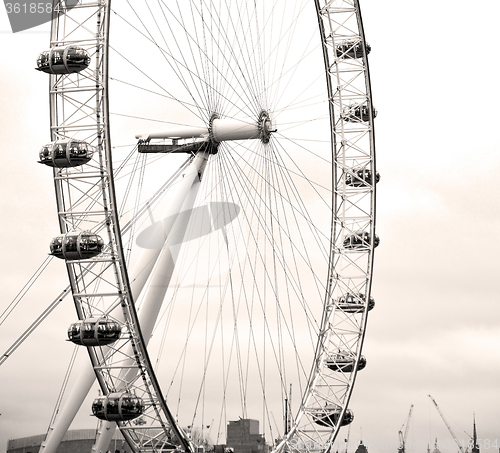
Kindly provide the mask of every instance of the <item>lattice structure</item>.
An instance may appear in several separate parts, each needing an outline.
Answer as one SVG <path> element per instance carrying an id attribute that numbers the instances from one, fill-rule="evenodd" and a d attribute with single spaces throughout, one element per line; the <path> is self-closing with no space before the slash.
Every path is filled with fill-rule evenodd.
<path id="1" fill-rule="evenodd" d="M 194 198 L 187 212 L 209 214 L 209 233 L 220 230 L 224 238 L 216 244 L 218 255 L 227 254 L 228 277 L 219 293 L 207 290 L 196 294 L 196 301 L 207 301 L 207 320 L 217 306 L 222 320 L 224 310 L 231 312 L 228 332 L 234 334 L 230 349 L 242 339 L 238 330 L 251 329 L 258 316 L 254 307 L 261 308 L 265 334 L 272 340 L 266 348 L 279 355 L 275 380 L 281 396 L 287 396 L 286 347 L 301 349 L 301 336 L 291 332 L 294 319 L 286 317 L 299 307 L 310 336 L 315 337 L 308 370 L 298 370 L 301 396 L 295 412 L 287 407 L 286 432 L 274 446 L 274 451 L 293 450 L 330 451 L 341 426 L 352 422 L 353 414 L 348 405 L 356 375 L 367 363 L 361 353 L 369 310 L 373 307 L 371 288 L 374 248 L 379 244 L 375 232 L 375 186 L 379 177 L 375 167 L 374 116 L 367 56 L 370 49 L 365 40 L 358 0 L 304 1 L 293 11 L 288 1 L 277 16 L 291 15 L 290 23 L 275 28 L 264 3 L 252 10 L 245 1 L 218 11 L 215 5 L 191 5 L 192 23 L 189 27 L 161 1 L 158 7 L 166 16 L 165 27 L 158 26 L 164 45 L 137 16 L 137 24 L 130 27 L 165 58 L 188 92 L 188 99 L 162 91 L 162 100 L 175 101 L 204 120 L 212 140 L 216 135 L 211 129 L 215 118 L 226 124 L 255 124 L 260 134 L 253 145 L 218 144 L 209 153 L 194 140 L 178 145 L 179 135 L 156 135 L 164 142 L 139 144 L 139 151 L 192 154 L 170 179 L 185 185 L 184 198 Z M 119 170 L 112 167 L 109 98 L 110 19 L 112 14 L 128 26 L 137 12 L 125 14 L 111 8 L 111 0 L 83 1 L 67 12 L 63 0 L 55 4 L 50 49 L 39 58 L 41 69 L 50 74 L 51 138 L 40 161 L 54 168 L 60 234 L 52 243 L 53 254 L 65 259 L 79 321 L 71 327 L 70 338 L 87 349 L 104 396 L 94 403 L 94 414 L 109 423 L 117 422 L 133 451 L 195 450 L 194 444 L 165 403 L 146 348 L 160 309 L 156 307 L 141 319 L 136 313 L 134 301 L 145 287 L 146 279 L 129 282 L 121 235 L 134 228 L 134 218 L 121 225 L 114 184 Z M 313 20 L 319 49 L 303 46 L 303 57 L 316 51 L 323 56 L 322 80 L 313 80 L 326 92 L 327 115 L 319 115 L 326 125 L 326 147 L 314 143 L 317 137 L 307 131 L 300 139 L 289 138 L 274 122 L 273 104 L 290 95 L 281 114 L 291 123 L 308 124 L 309 118 L 286 116 L 286 109 L 308 108 L 318 94 L 298 100 L 295 92 L 266 97 L 271 88 L 291 86 L 302 56 L 288 68 L 287 55 L 264 71 L 279 47 L 271 42 L 277 29 L 284 32 L 278 43 L 299 47 L 302 40 L 294 35 L 295 14 L 304 13 Z M 244 376 L 237 392 L 247 397 L 250 364 L 255 360 L 265 396 L 267 357 L 261 363 L 247 352 L 260 347 L 253 332 L 247 335 L 249 347 L 238 355 L 238 370 L 223 369 L 224 397 L 229 376 Z M 269 302 L 276 303 L 276 320 L 284 320 L 276 339 L 290 339 L 289 344 L 276 346 L 269 320 Z M 190 57 L 167 47 L 180 35 L 196 50 Z M 311 177 L 320 171 L 300 169 L 316 156 L 324 174 L 324 180 Z M 61 430 L 54 425 L 43 447 L 51 453 Z M 316 266 L 309 254 L 306 237 L 313 241 L 322 266 Z M 237 217 L 244 200 L 251 212 L 242 214 L 237 228 L 227 226 Z M 323 218 L 331 215 L 330 230 L 325 234 L 315 223 Z M 247 325 L 238 328 L 240 304 L 248 310 Z M 210 366 L 204 363 L 198 396 L 207 393 L 204 374 Z M 233 52 L 227 49 L 242 35 L 249 41 Z M 193 208 L 198 189 L 206 198 L 206 206 Z M 316 212 L 307 206 L 305 193 L 323 207 Z M 226 37 L 211 38 L 223 25 L 230 29 Z M 193 102 L 197 91 L 206 97 L 206 105 Z M 170 210 L 177 215 L 185 205 L 183 198 Z M 153 83 L 142 90 L 144 98 L 158 88 Z M 209 90 L 210 83 L 227 82 L 228 87 Z M 309 303 L 311 285 L 321 297 Z M 217 193 L 225 203 L 220 205 L 208 195 Z M 259 48 L 245 60 L 240 53 Z M 276 82 L 264 80 L 271 74 L 280 76 Z M 252 99 L 245 106 L 238 103 L 246 96 Z M 134 215 L 139 216 L 149 209 L 149 203 Z M 149 252 L 152 263 L 161 251 Z M 132 68 L 147 75 L 139 63 Z M 160 16 L 151 12 L 151 25 Z M 311 122 L 313 129 L 320 120 L 316 117 Z M 256 20 L 248 27 L 242 20 Z M 165 39 L 167 25 L 172 36 Z M 229 68 L 219 73 L 219 65 Z M 244 410 L 252 403 L 243 401 Z M 193 239 L 201 234 L 187 233 Z M 269 27 L 261 34 L 258 27 Z"/>
<path id="2" fill-rule="evenodd" d="M 72 247 L 81 250 L 92 248 L 80 233 L 85 232 L 101 237 L 104 245 L 98 256 L 66 261 L 75 304 L 79 319 L 112 321 L 120 326 L 121 338 L 107 346 L 102 340 L 100 345 L 88 349 L 103 395 L 117 395 L 117 399 L 110 404 L 118 406 L 125 397 L 133 403 L 128 407 L 129 415 L 121 420 L 108 410 L 107 419 L 117 421 L 124 435 L 135 451 L 160 450 L 166 446 L 179 445 L 188 452 L 192 447 L 187 437 L 177 425 L 165 403 L 151 365 L 140 329 L 126 270 L 114 187 L 109 128 L 107 81 L 109 17 L 109 1 L 83 1 L 66 13 L 64 0 L 55 4 L 51 40 L 51 50 L 75 46 L 89 55 L 91 63 L 88 67 L 74 72 L 66 66 L 50 74 L 51 137 L 54 143 L 69 140 L 84 142 L 95 150 L 91 161 L 82 166 L 63 166 L 54 168 L 54 177 L 62 246 L 68 250 Z M 66 239 L 69 232 L 77 232 L 74 243 Z M 43 448 L 51 445 L 52 427 Z M 142 401 L 143 409 L 136 401 Z"/>

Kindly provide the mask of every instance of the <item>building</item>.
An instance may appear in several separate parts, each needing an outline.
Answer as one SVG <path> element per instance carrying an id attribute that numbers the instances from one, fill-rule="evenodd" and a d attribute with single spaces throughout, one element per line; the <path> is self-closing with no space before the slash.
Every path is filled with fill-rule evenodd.
<path id="1" fill-rule="evenodd" d="M 435 442 L 434 447 L 435 445 L 435 447 L 432 453 L 441 453 L 438 447 L 438 440 L 436 437 Z"/>
<path id="2" fill-rule="evenodd" d="M 360 443 L 357 448 L 355 452 L 356 453 L 368 453 L 368 451 L 365 445 L 364 445 L 362 440 L 360 440 Z"/>
<path id="3" fill-rule="evenodd" d="M 261 434 L 259 434 L 259 421 L 251 419 L 241 419 L 237 421 L 229 421 L 227 428 L 227 436 L 226 443 L 227 447 L 234 449 L 234 453 L 269 453 L 269 447 L 265 441 L 265 437 Z"/>
<path id="4" fill-rule="evenodd" d="M 480 450 L 479 446 L 477 442 L 477 436 L 475 419 L 475 415 L 474 413 L 473 420 L 473 433 L 472 444 L 471 453 L 480 453 Z"/>
<path id="5" fill-rule="evenodd" d="M 269 453 L 269 447 L 266 443 L 263 435 L 259 433 L 259 421 L 250 419 L 241 419 L 237 421 L 230 421 L 227 428 L 227 440 L 225 445 L 215 445 L 212 450 L 215 453 Z M 89 453 L 92 447 L 95 443 L 96 435 L 96 429 L 82 429 L 78 430 L 69 430 L 65 435 L 56 453 Z M 45 434 L 9 440 L 7 446 L 6 453 L 38 453 L 41 445 L 45 438 Z M 129 453 L 130 450 L 126 442 L 123 438 L 119 430 L 115 430 L 109 449 L 110 453 Z"/>
<path id="6" fill-rule="evenodd" d="M 69 430 L 64 437 L 56 453 L 89 453 L 95 442 L 96 434 L 96 429 L 81 429 L 79 430 Z M 45 438 L 45 434 L 9 440 L 7 446 L 6 453 L 38 453 L 42 442 Z M 128 453 L 129 449 L 119 430 L 115 430 L 110 447 L 110 451 L 113 452 Z"/>

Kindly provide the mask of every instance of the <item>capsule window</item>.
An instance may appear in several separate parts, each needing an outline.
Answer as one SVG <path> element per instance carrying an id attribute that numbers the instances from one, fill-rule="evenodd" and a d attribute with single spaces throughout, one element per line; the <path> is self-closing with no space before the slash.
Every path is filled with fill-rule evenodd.
<path id="1" fill-rule="evenodd" d="M 61 63 L 63 60 L 63 50 L 57 49 L 55 49 L 52 54 L 52 63 L 55 64 Z"/>
<path id="2" fill-rule="evenodd" d="M 78 48 L 72 47 L 73 48 L 69 48 L 67 54 L 67 58 L 70 63 L 78 65 L 82 65 L 86 64 L 87 60 L 87 54 L 82 48 Z"/>
<path id="3" fill-rule="evenodd" d="M 69 340 L 76 344 L 91 347 L 103 346 L 111 344 L 120 339 L 121 335 L 121 328 L 118 323 L 100 318 L 100 320 L 96 318 L 89 318 L 78 323 L 73 323 L 68 329 L 68 336 Z"/>
<path id="4" fill-rule="evenodd" d="M 58 253 L 62 253 L 62 239 L 61 237 L 57 237 L 53 239 L 51 243 L 51 250 L 53 254 Z"/>
<path id="5" fill-rule="evenodd" d="M 93 233 L 86 231 L 80 232 L 69 232 L 62 236 L 58 236 L 52 240 L 50 247 L 52 256 L 53 255 L 59 258 L 69 260 L 76 260 L 92 258 L 100 254 L 104 247 L 104 242 L 100 237 Z"/>
<path id="6" fill-rule="evenodd" d="M 43 146 L 39 154 L 41 162 L 45 162 L 46 160 L 50 159 L 51 153 L 50 154 L 51 149 L 48 145 L 44 145 L 46 146 Z"/>
<path id="7" fill-rule="evenodd" d="M 78 324 L 72 324 L 68 330 L 68 336 L 71 338 L 76 337 L 78 334 L 80 329 Z"/>
<path id="8" fill-rule="evenodd" d="M 353 187 L 360 187 L 373 184 L 373 182 L 378 183 L 380 179 L 380 175 L 377 171 L 373 179 L 373 173 L 370 169 L 366 168 L 353 168 L 350 172 L 346 172 L 345 179 L 346 184 Z M 375 181 L 372 180 L 375 179 Z"/>
<path id="9" fill-rule="evenodd" d="M 45 51 L 40 54 L 37 59 L 37 69 L 46 73 L 53 74 L 68 74 L 80 72 L 89 66 L 90 62 L 90 56 L 84 49 L 73 45 L 63 47 L 54 47 L 49 51 Z"/>
<path id="10" fill-rule="evenodd" d="M 119 401 L 114 400 L 110 399 L 112 400 L 108 400 L 107 413 L 109 415 L 118 415 L 119 413 Z"/>
<path id="11" fill-rule="evenodd" d="M 83 323 L 83 339 L 87 339 L 94 338 L 94 332 L 93 325 L 92 325 L 88 323 Z"/>
<path id="12" fill-rule="evenodd" d="M 104 401 L 101 399 L 96 399 L 93 404 L 92 407 L 94 414 L 96 414 L 96 412 L 102 414 L 100 413 L 104 414 Z"/>
<path id="13" fill-rule="evenodd" d="M 88 146 L 86 143 L 82 142 L 71 142 L 69 146 L 68 144 L 69 152 L 70 156 L 84 156 L 86 155 L 88 150 Z"/>
<path id="14" fill-rule="evenodd" d="M 78 250 L 78 236 L 66 236 L 65 247 L 65 252 L 77 252 Z"/>
<path id="15" fill-rule="evenodd" d="M 66 157 L 66 153 L 65 146 L 62 146 L 64 145 L 59 143 L 57 144 L 56 144 L 53 150 L 53 152 L 54 158 L 58 159 L 59 158 L 64 158 Z"/>
<path id="16" fill-rule="evenodd" d="M 39 154 L 40 156 L 40 162 L 48 166 L 60 168 L 75 167 L 88 163 L 92 159 L 94 151 L 94 147 L 83 141 L 63 139 L 65 140 L 59 140 L 43 146 Z"/>
<path id="17" fill-rule="evenodd" d="M 127 393 L 112 393 L 105 397 L 101 397 L 95 400 L 92 406 L 92 410 L 95 416 L 103 420 L 114 421 L 121 421 L 132 420 L 141 415 L 144 411 L 144 404 L 142 400 L 134 395 Z"/>

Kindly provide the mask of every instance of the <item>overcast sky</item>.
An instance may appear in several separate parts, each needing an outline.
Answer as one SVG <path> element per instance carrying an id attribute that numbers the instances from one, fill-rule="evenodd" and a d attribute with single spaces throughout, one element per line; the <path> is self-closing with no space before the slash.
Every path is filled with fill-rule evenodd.
<path id="1" fill-rule="evenodd" d="M 377 306 L 370 314 L 364 352 L 369 364 L 359 375 L 350 405 L 355 415 L 350 436 L 354 445 L 361 436 L 372 452 L 382 449 L 395 453 L 398 433 L 412 403 L 415 407 L 408 441 L 424 444 L 438 436 L 441 451 L 457 451 L 444 447 L 451 437 L 427 395 L 431 393 L 445 413 L 459 439 L 472 432 L 472 415 L 476 414 L 478 436 L 497 446 L 481 451 L 494 453 L 500 445 L 500 312 L 499 282 L 500 172 L 498 21 L 500 9 L 498 0 L 413 2 L 403 0 L 363 1 L 362 5 L 366 36 L 373 49 L 370 58 L 374 102 L 379 113 L 376 121 L 377 167 L 383 178 L 378 186 L 377 232 L 382 241 L 376 252 L 373 291 Z M 2 283 L 0 311 L 4 310 L 44 259 L 49 248 L 46 239 L 54 228 L 55 210 L 52 181 L 47 170 L 36 163 L 38 150 L 49 138 L 47 78 L 34 70 L 38 52 L 48 47 L 48 24 L 24 33 L 11 34 L 5 11 L 0 7 L 0 44 L 3 54 L 0 76 L 0 113 L 2 172 L 0 191 L 2 254 L 0 260 Z M 6 448 L 7 439 L 44 433 L 73 348 L 64 341 L 66 327 L 75 315 L 69 299 L 54 312 L 45 324 L 0 369 L 0 453 Z M 23 311 L 0 327 L 1 354 L 67 283 L 63 263 L 54 263 L 23 306 Z M 76 420 L 74 428 L 95 427 L 96 421 L 84 413 Z"/>

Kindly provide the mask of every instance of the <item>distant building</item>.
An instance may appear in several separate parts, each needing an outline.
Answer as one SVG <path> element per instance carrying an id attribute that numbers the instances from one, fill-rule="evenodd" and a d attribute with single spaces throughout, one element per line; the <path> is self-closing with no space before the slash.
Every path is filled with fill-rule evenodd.
<path id="1" fill-rule="evenodd" d="M 473 444 L 471 449 L 471 453 L 480 453 L 480 450 L 477 441 L 477 436 L 475 419 L 475 415 L 474 413 L 473 422 L 473 440 L 472 438 Z"/>
<path id="2" fill-rule="evenodd" d="M 241 419 L 237 421 L 229 421 L 227 428 L 227 436 L 226 443 L 227 447 L 234 449 L 234 453 L 269 453 L 269 447 L 266 443 L 263 435 L 259 434 L 259 421 L 251 419 Z"/>
<path id="3" fill-rule="evenodd" d="M 234 451 L 233 449 L 228 447 L 224 444 L 220 444 L 218 445 L 214 445 L 212 449 L 211 450 L 209 449 L 206 451 L 210 451 L 214 453 L 234 453 Z"/>
<path id="4" fill-rule="evenodd" d="M 81 429 L 79 430 L 69 430 L 65 435 L 57 450 L 57 453 L 89 453 L 95 442 L 96 434 L 96 429 Z M 6 453 L 38 453 L 41 445 L 45 438 L 45 434 L 9 440 L 7 446 Z M 115 453 L 118 449 L 120 453 L 131 452 L 128 447 L 119 430 L 114 433 L 110 446 L 110 451 Z"/>
<path id="5" fill-rule="evenodd" d="M 363 444 L 362 440 L 360 440 L 360 443 L 357 448 L 355 452 L 356 453 L 368 453 L 367 447 Z"/>
<path id="6" fill-rule="evenodd" d="M 438 441 L 436 437 L 435 442 L 434 447 L 435 445 L 435 447 L 432 453 L 441 453 L 439 449 L 438 448 Z"/>

